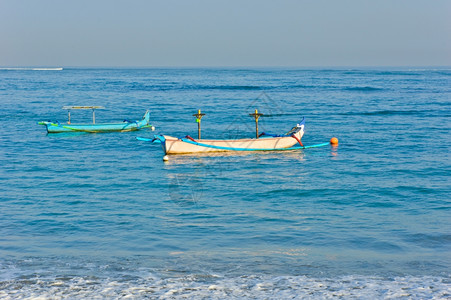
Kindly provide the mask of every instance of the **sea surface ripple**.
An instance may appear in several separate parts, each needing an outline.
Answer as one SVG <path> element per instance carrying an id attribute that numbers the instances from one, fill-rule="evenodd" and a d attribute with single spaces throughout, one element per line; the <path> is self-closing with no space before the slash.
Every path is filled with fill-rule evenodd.
<path id="1" fill-rule="evenodd" d="M 31 69 L 0 69 L 0 299 L 56 298 L 85 299 L 89 298 L 218 299 L 345 298 L 442 299 L 451 298 L 451 204 L 449 133 L 451 128 L 451 70 L 447 68 L 381 69 L 92 69 L 70 68 L 43 71 Z M 160 146 L 136 140 L 137 136 L 151 138 L 155 133 L 197 137 L 197 123 L 193 115 L 200 108 L 206 115 L 202 120 L 202 138 L 238 138 L 255 136 L 255 123 L 249 116 L 256 108 L 265 115 L 259 119 L 260 131 L 279 134 L 287 131 L 305 116 L 306 120 L 305 146 L 326 142 L 333 136 L 339 139 L 338 147 L 329 146 L 301 151 L 171 156 L 168 162 L 162 162 L 163 153 Z M 64 105 L 101 105 L 107 108 L 96 112 L 97 123 L 141 118 L 148 108 L 156 131 L 97 134 L 48 134 L 37 122 L 47 120 L 67 121 Z M 72 111 L 72 122 L 90 122 L 91 112 Z"/>

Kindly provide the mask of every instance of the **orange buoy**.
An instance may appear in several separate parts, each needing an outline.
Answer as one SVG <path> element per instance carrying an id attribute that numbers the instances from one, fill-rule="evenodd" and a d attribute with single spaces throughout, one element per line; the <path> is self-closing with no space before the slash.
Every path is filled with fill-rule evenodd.
<path id="1" fill-rule="evenodd" d="M 331 138 L 330 143 L 333 145 L 338 145 L 338 139 L 336 137 L 332 137 L 334 138 Z"/>

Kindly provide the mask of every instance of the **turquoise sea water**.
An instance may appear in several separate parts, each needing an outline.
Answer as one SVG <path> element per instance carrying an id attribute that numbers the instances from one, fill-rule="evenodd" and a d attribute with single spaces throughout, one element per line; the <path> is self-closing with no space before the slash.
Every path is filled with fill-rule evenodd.
<path id="1" fill-rule="evenodd" d="M 449 144 L 450 123 L 451 69 L 83 69 L 43 70 L 0 70 L 0 298 L 17 299 L 38 297 L 57 298 L 240 298 L 251 299 L 310 298 L 381 298 L 438 299 L 451 297 L 451 170 Z M 265 114 L 259 121 L 260 131 L 279 134 L 287 131 L 305 116 L 306 122 L 305 145 L 327 142 L 333 135 L 339 139 L 339 146 L 295 151 L 228 155 L 193 155 L 171 156 L 168 162 L 162 162 L 163 151 L 160 146 L 136 140 L 137 136 L 151 138 L 154 133 L 197 137 L 197 123 L 192 115 L 200 108 L 206 115 L 202 120 L 202 137 L 207 138 L 254 137 L 254 120 L 247 115 L 256 109 Z M 63 105 L 102 105 L 108 109 L 96 111 L 97 123 L 140 118 L 148 108 L 156 131 L 96 134 L 46 134 L 45 127 L 37 125 L 38 120 L 67 120 Z M 91 112 L 73 111 L 71 121 L 90 122 Z"/>

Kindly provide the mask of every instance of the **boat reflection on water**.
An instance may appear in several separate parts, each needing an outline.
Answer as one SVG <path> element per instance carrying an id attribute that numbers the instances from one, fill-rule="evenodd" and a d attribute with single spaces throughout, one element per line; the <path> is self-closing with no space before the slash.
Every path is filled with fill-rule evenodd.
<path id="1" fill-rule="evenodd" d="M 307 152 L 297 150 L 280 152 L 254 152 L 212 153 L 177 155 L 173 155 L 170 160 L 163 163 L 163 171 L 167 177 L 169 199 L 179 206 L 184 207 L 198 205 L 204 200 L 208 201 L 216 197 L 242 190 L 252 189 L 261 185 L 265 186 L 276 179 L 285 178 L 287 184 L 300 184 L 311 171 L 307 165 L 310 156 L 323 160 L 330 154 L 322 149 L 316 151 L 318 155 L 309 155 L 313 149 Z M 236 186 L 230 187 L 232 181 Z"/>

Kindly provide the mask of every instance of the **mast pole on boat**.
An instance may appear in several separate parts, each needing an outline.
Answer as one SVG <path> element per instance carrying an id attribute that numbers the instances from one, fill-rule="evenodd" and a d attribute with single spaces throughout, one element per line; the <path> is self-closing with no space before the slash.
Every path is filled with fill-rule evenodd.
<path id="1" fill-rule="evenodd" d="M 194 114 L 192 115 L 196 117 L 196 121 L 198 124 L 198 139 L 201 139 L 201 118 L 206 114 L 202 113 L 201 114 L 201 110 L 198 110 L 197 114 Z"/>
<path id="2" fill-rule="evenodd" d="M 255 109 L 255 112 L 251 114 L 249 114 L 249 116 L 253 116 L 255 118 L 256 128 L 256 138 L 257 140 L 259 136 L 258 131 L 258 120 L 260 116 L 262 116 L 264 115 L 260 113 L 259 114 L 257 109 Z"/>

